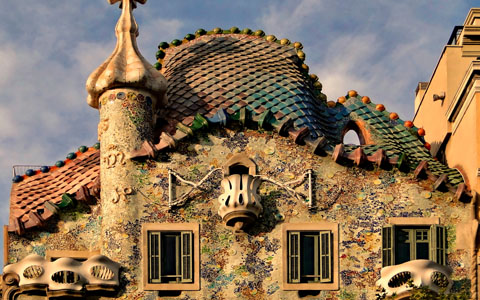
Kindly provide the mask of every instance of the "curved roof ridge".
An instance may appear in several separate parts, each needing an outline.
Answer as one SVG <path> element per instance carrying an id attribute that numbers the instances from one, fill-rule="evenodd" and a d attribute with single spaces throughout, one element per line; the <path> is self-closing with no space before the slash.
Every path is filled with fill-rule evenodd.
<path id="1" fill-rule="evenodd" d="M 157 70 L 161 71 L 163 66 L 163 60 L 165 56 L 165 50 L 175 47 L 186 44 L 202 36 L 209 35 L 242 35 L 261 39 L 287 47 L 294 48 L 298 56 L 302 63 L 301 67 L 308 76 L 309 77 L 314 88 L 321 94 L 322 86 L 321 82 L 316 74 L 310 74 L 308 65 L 304 63 L 306 56 L 305 52 L 303 50 L 303 44 L 300 42 L 291 42 L 288 38 L 279 39 L 274 35 L 268 35 L 261 29 L 253 31 L 249 28 L 245 28 L 242 30 L 234 26 L 229 29 L 224 29 L 217 27 L 209 31 L 202 28 L 195 31 L 195 34 L 187 33 L 183 39 L 174 39 L 171 43 L 163 42 L 159 43 L 158 48 L 159 49 L 156 53 L 157 62 L 153 65 Z M 322 100 L 326 103 L 326 95 Z"/>
<path id="2" fill-rule="evenodd" d="M 376 143 L 363 145 L 349 145 L 344 149 L 346 156 L 354 152 L 360 147 L 368 156 L 381 149 L 384 150 L 388 158 L 405 154 L 412 163 L 417 166 L 424 161 L 428 162 L 429 169 L 436 177 L 447 173 L 448 181 L 455 186 L 463 182 L 463 178 L 460 172 L 456 169 L 448 167 L 435 159 L 430 152 L 430 144 L 425 141 L 424 136 L 426 132 L 423 128 L 417 128 L 411 120 L 403 121 L 396 112 L 389 112 L 383 104 L 376 104 L 372 102 L 368 96 L 360 96 L 356 91 L 352 90 L 344 96 L 338 98 L 336 105 L 342 105 L 349 111 L 350 121 L 360 120 L 364 122 L 366 130 L 373 136 Z"/>
<path id="3" fill-rule="evenodd" d="M 92 147 L 88 148 L 84 146 L 79 147 L 79 151 L 70 153 L 65 161 L 59 160 L 55 166 L 48 167 L 44 170 L 38 170 L 29 175 L 18 176 L 22 179 L 12 185 L 10 197 L 10 213 L 8 230 L 22 234 L 25 230 L 45 225 L 47 220 L 51 218 L 58 213 L 60 209 L 68 207 L 76 201 L 81 201 L 90 203 L 99 198 L 100 181 L 100 152 L 98 148 L 98 143 Z"/>
<path id="4" fill-rule="evenodd" d="M 309 127 L 314 137 L 327 136 L 330 145 L 334 145 L 338 135 L 331 121 L 325 121 L 329 116 L 326 110 L 326 96 L 320 92 L 321 86 L 316 75 L 308 74 L 297 48 L 277 43 L 274 38 L 265 39 L 257 32 L 259 36 L 235 33 L 238 29 L 225 30 L 217 29 L 210 34 L 205 31 L 197 31 L 197 35 L 189 34 L 183 41 L 175 40 L 170 44 L 162 42 L 157 56 L 162 63 L 162 72 L 168 81 L 167 96 L 170 102 L 157 114 L 173 128 L 179 120 L 185 125 L 190 125 L 197 112 L 210 118 L 220 109 L 224 109 L 230 114 L 235 114 L 244 106 L 257 117 L 269 108 L 279 121 L 287 117 L 293 119 L 296 128 Z M 302 46 L 298 42 L 297 47 Z"/>
<path id="5" fill-rule="evenodd" d="M 91 147 L 88 147 L 83 145 L 78 148 L 76 152 L 72 152 L 68 153 L 65 160 L 60 160 L 56 161 L 54 165 L 50 166 L 45 165 L 36 170 L 32 169 L 27 169 L 23 175 L 16 175 L 12 178 L 13 183 L 19 183 L 28 178 L 44 173 L 48 173 L 56 170 L 70 163 L 75 159 L 83 155 L 89 151 L 98 151 L 100 148 L 100 143 L 98 142 Z"/>

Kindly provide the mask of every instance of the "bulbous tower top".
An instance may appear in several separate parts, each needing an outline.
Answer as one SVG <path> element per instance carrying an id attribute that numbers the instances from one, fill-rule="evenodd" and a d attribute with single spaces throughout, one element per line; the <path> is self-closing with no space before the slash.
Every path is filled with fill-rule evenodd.
<path id="1" fill-rule="evenodd" d="M 129 87 L 142 89 L 151 93 L 157 99 L 153 100 L 161 105 L 166 105 L 166 96 L 167 82 L 163 75 L 152 66 L 141 54 L 137 47 L 136 38 L 138 35 L 138 26 L 131 11 L 136 7 L 136 2 L 143 4 L 148 0 L 106 0 L 111 4 L 121 1 L 122 12 L 115 29 L 117 40 L 115 49 L 108 59 L 95 70 L 91 74 L 87 80 L 86 87 L 88 94 L 87 103 L 94 108 L 99 108 L 99 98 L 101 94 L 110 89 L 117 88 L 127 88 Z"/>

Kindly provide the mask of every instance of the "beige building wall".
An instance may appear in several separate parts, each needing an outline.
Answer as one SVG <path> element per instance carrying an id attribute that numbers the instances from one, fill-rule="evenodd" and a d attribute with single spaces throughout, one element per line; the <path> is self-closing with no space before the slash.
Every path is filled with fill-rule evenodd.
<path id="1" fill-rule="evenodd" d="M 444 48 L 437 65 L 428 84 L 420 83 L 416 93 L 414 123 L 416 127 L 424 128 L 426 132 L 425 140 L 432 145 L 431 154 L 440 158 L 443 145 L 447 166 L 458 168 L 463 174 L 471 189 L 476 190 L 480 187 L 477 176 L 478 164 L 480 160 L 480 148 L 477 130 L 477 125 L 480 114 L 478 99 L 480 93 L 476 87 L 478 78 L 480 74 L 480 38 L 480 28 L 479 24 L 480 16 L 480 9 L 472 7 L 457 37 L 455 29 L 452 35 L 453 39 Z"/>
<path id="2" fill-rule="evenodd" d="M 475 94 L 475 102 L 476 118 L 476 122 L 474 130 L 476 134 L 476 138 L 475 143 L 474 143 L 472 148 L 474 148 L 475 154 L 476 163 L 475 165 L 476 167 L 474 177 L 469 177 L 470 178 L 472 178 L 472 185 L 473 187 L 473 181 L 475 182 L 475 189 L 477 192 L 480 188 L 480 183 L 479 170 L 478 172 L 480 165 L 480 132 L 479 133 L 480 125 L 480 118 L 477 117 L 480 116 L 480 91 L 476 91 Z M 477 84 L 480 85 L 480 82 Z M 474 181 L 473 178 L 475 178 L 475 180 Z"/>
<path id="3" fill-rule="evenodd" d="M 462 111 L 458 116 L 455 122 L 451 124 L 452 130 L 452 134 L 446 148 L 446 159 L 449 166 L 459 168 L 468 184 L 472 189 L 476 189 L 478 187 L 476 179 L 477 175 L 478 161 L 477 155 L 480 155 L 477 135 L 479 135 L 476 129 L 478 120 L 477 119 L 478 114 L 477 112 L 480 108 L 478 102 L 480 98 L 480 94 L 472 94 L 469 100 L 468 98 L 466 105 Z"/>
<path id="4" fill-rule="evenodd" d="M 414 118 L 415 127 L 424 128 L 426 132 L 425 140 L 432 145 L 432 154 L 436 154 L 448 131 L 450 131 L 450 125 L 447 119 L 447 111 L 455 96 L 472 60 L 472 57 L 462 57 L 462 47 L 456 45 L 452 46 L 446 46 L 429 84 L 421 99 L 416 99 L 418 106 Z M 433 100 L 435 95 L 441 96 L 443 92 L 446 95 L 444 99 Z"/>

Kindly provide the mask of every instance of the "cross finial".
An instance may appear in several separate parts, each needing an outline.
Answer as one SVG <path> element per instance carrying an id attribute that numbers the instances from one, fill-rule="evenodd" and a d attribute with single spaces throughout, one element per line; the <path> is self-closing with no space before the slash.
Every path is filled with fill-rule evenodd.
<path id="1" fill-rule="evenodd" d="M 136 37 L 138 36 L 138 26 L 132 13 L 136 3 L 145 4 L 147 0 L 107 0 L 108 3 L 113 4 L 121 1 L 122 12 L 115 28 L 115 33 L 117 37 L 117 45 L 112 55 L 89 76 L 86 86 L 88 93 L 87 103 L 94 108 L 99 108 L 99 97 L 106 91 L 120 86 L 124 88 L 139 88 L 152 94 L 158 103 L 164 105 L 167 101 L 165 94 L 167 84 L 166 80 L 161 73 L 156 70 L 141 54 L 137 47 Z"/>
<path id="2" fill-rule="evenodd" d="M 132 1 L 133 3 L 133 8 L 135 8 L 136 4 L 135 2 L 137 2 L 141 4 L 145 4 L 147 0 L 108 0 L 106 1 L 110 4 L 114 4 L 118 2 L 122 1 L 122 4 L 126 2 L 127 1 Z"/>

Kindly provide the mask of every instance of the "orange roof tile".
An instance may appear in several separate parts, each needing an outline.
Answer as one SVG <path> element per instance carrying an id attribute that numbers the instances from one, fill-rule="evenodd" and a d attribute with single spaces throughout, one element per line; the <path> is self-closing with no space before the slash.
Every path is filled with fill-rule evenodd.
<path id="1" fill-rule="evenodd" d="M 44 173 L 37 173 L 32 176 L 25 176 L 21 182 L 15 183 L 12 186 L 10 198 L 10 217 L 8 230 L 21 234 L 24 230 L 43 225 L 44 221 L 50 218 L 56 213 L 55 209 L 55 205 L 62 202 L 62 195 L 66 193 L 74 195 L 79 200 L 87 200 L 90 196 L 94 196 L 93 189 L 98 188 L 99 182 L 99 174 L 100 166 L 99 155 L 100 151 L 91 147 L 84 153 L 79 153 L 76 158 L 68 161 L 63 167 L 55 168 L 51 168 L 50 172 Z"/>

